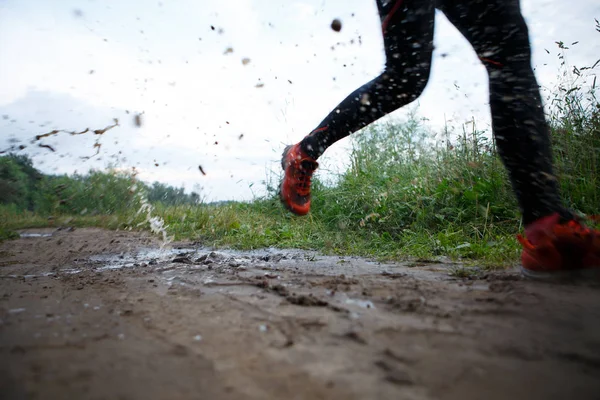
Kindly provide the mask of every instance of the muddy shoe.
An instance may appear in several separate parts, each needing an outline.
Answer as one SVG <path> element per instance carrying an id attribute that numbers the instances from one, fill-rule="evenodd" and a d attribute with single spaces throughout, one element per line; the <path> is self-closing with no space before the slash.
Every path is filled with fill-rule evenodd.
<path id="1" fill-rule="evenodd" d="M 284 151 L 282 157 L 282 167 L 285 172 L 280 189 L 280 198 L 282 203 L 288 210 L 297 215 L 305 215 L 309 212 L 311 203 L 310 192 L 311 179 L 313 172 L 318 168 L 318 163 L 310 157 L 301 149 L 299 144 L 291 146 L 287 146 Z"/>
<path id="2" fill-rule="evenodd" d="M 565 278 L 600 274 L 600 232 L 585 226 L 574 220 L 561 223 L 559 214 L 554 214 L 537 220 L 525 228 L 525 238 L 519 234 L 517 238 L 524 248 L 521 256 L 522 262 L 521 272 L 529 278 L 540 279 Z"/>

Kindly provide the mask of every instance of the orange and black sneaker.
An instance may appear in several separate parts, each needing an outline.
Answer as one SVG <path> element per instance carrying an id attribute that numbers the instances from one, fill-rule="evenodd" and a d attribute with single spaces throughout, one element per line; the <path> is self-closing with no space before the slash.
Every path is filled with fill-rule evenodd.
<path id="1" fill-rule="evenodd" d="M 570 220 L 566 222 L 561 222 L 560 214 L 556 213 L 537 220 L 525 228 L 525 238 L 520 235 L 516 236 L 524 248 L 521 256 L 522 264 L 521 271 L 527 277 L 535 279 L 541 279 L 564 278 L 593 275 L 600 273 L 600 231 L 587 227 L 575 220 Z"/>
<path id="2" fill-rule="evenodd" d="M 284 177 L 280 189 L 280 198 L 285 207 L 294 214 L 299 215 L 305 215 L 309 213 L 311 203 L 310 192 L 311 179 L 313 172 L 318 168 L 318 163 L 301 149 L 300 144 L 285 147 L 282 157 L 282 167 L 284 171 Z"/>

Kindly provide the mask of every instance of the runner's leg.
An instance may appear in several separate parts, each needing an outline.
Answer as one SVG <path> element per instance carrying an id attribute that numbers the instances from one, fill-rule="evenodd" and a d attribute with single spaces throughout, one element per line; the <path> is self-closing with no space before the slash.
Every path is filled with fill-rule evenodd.
<path id="1" fill-rule="evenodd" d="M 526 225 L 540 218 L 557 212 L 567 219 L 571 215 L 562 207 L 557 180 L 553 173 L 549 128 L 545 118 L 539 88 L 531 66 L 531 52 L 527 26 L 521 14 L 519 0 L 439 0 L 438 6 L 471 44 L 487 69 L 489 80 L 490 105 L 492 117 L 492 127 L 499 154 L 508 171 Z"/>
<path id="2" fill-rule="evenodd" d="M 399 108 L 417 99 L 424 89 L 429 77 L 433 47 L 434 5 L 433 0 L 394 0 L 390 1 L 376 0 L 381 19 L 386 61 L 385 68 L 381 75 L 359 88 L 340 103 L 319 125 L 313 132 L 304 138 L 300 144 L 302 150 L 315 160 L 320 157 L 329 146 Z"/>

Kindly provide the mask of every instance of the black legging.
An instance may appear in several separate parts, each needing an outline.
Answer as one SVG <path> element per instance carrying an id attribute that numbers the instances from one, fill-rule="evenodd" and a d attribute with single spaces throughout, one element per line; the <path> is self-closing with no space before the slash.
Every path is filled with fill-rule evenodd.
<path id="1" fill-rule="evenodd" d="M 488 71 L 492 128 L 499 153 L 507 169 L 526 224 L 557 211 L 568 219 L 569 213 L 562 208 L 557 182 L 552 170 L 552 158 L 548 125 L 545 119 L 538 85 L 531 66 L 531 52 L 526 24 L 521 14 L 519 0 L 376 0 L 382 24 L 386 61 L 383 73 L 348 96 L 301 143 L 301 148 L 316 160 L 332 144 L 397 109 L 417 99 L 427 85 L 431 65 L 435 8 L 441 10 L 473 46 Z"/>

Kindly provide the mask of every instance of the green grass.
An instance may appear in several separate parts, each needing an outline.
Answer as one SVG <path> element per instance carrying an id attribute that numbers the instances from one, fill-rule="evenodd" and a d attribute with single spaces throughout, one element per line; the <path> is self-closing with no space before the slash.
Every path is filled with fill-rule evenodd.
<path id="1" fill-rule="evenodd" d="M 3 228 L 0 228 L 0 242 L 7 240 L 15 239 L 19 237 L 18 233 L 14 231 Z"/>
<path id="2" fill-rule="evenodd" d="M 521 228 L 517 206 L 502 165 L 493 146 L 483 133 L 474 129 L 432 146 L 432 137 L 417 119 L 413 118 L 405 123 L 388 123 L 375 125 L 356 136 L 350 155 L 351 167 L 340 175 L 336 182 L 327 185 L 316 179 L 313 190 L 313 210 L 307 217 L 297 217 L 290 214 L 280 205 L 275 190 L 264 198 L 248 203 L 231 203 L 217 206 L 205 204 L 173 206 L 153 205 L 150 215 L 164 221 L 168 235 L 175 238 L 195 240 L 209 246 L 249 249 L 269 247 L 314 249 L 331 254 L 368 256 L 384 260 L 399 260 L 415 258 L 433 259 L 443 257 L 481 268 L 500 268 L 515 264 L 518 260 L 520 249 L 515 237 Z M 553 137 L 559 148 L 556 159 L 567 204 L 574 209 L 589 214 L 598 214 L 597 166 L 595 159 L 600 140 L 594 125 L 589 131 L 577 130 L 564 131 L 564 126 L 555 127 Z M 138 213 L 143 197 L 133 196 L 130 209 L 110 215 L 83 215 L 75 209 L 76 213 L 59 213 L 53 216 L 25 211 L 6 206 L 0 208 L 0 230 L 9 232 L 19 228 L 68 225 L 73 226 L 96 226 L 111 229 L 149 229 L 145 212 Z M 474 270 L 456 271 L 457 277 Z"/>
<path id="3" fill-rule="evenodd" d="M 96 226 L 111 229 L 151 229 L 146 217 L 156 217 L 165 224 L 168 235 L 178 239 L 200 240 L 204 245 L 248 249 L 269 247 L 313 249 L 332 254 L 367 256 L 387 260 L 447 258 L 462 261 L 453 274 L 466 277 L 483 269 L 504 267 L 518 263 L 520 251 L 515 235 L 522 230 L 518 208 L 504 169 L 489 133 L 478 130 L 474 122 L 461 126 L 458 133 L 451 129 L 435 134 L 416 115 L 404 121 L 391 121 L 375 124 L 353 136 L 353 146 L 349 155 L 350 167 L 331 182 L 325 183 L 317 178 L 314 182 L 312 212 L 306 217 L 291 216 L 279 203 L 276 189 L 280 176 L 268 176 L 268 195 L 248 203 L 230 203 L 221 205 L 189 204 L 166 206 L 155 202 L 150 208 L 144 200 L 149 189 L 133 191 L 136 176 L 95 173 L 71 182 L 63 176 L 60 186 L 53 185 L 44 200 L 45 207 L 33 213 L 8 205 L 0 206 L 0 237 L 7 238 L 18 228 L 67 225 L 76 226 Z M 583 214 L 600 214 L 600 183 L 598 179 L 600 146 L 600 105 L 595 95 L 595 83 L 588 86 L 585 73 L 573 74 L 565 62 L 563 79 L 555 90 L 550 116 L 556 171 L 566 206 Z M 157 192 L 181 196 L 182 194 L 168 188 L 153 188 Z M 103 193 L 100 199 L 92 193 Z M 33 193 L 31 199 L 41 198 Z M 156 198 L 169 198 L 162 194 Z"/>
<path id="4" fill-rule="evenodd" d="M 19 210 L 12 206 L 0 205 L 0 232 L 13 232 L 19 229 L 68 226 L 79 227 L 89 227 L 94 226 L 109 229 L 116 229 L 129 227 L 124 215 L 104 215 L 88 216 L 64 214 L 54 215 L 41 214 L 23 210 Z M 12 238 L 17 237 L 12 234 Z"/>

